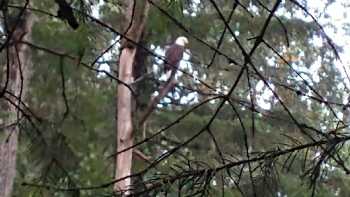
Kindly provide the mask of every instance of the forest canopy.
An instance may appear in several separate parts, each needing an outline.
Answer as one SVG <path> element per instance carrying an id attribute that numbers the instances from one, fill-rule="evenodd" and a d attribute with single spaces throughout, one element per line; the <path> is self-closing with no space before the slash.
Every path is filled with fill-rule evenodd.
<path id="1" fill-rule="evenodd" d="M 349 124 L 350 120 L 350 58 L 349 3 L 345 0 L 272 0 L 13 0 L 2 0 L 0 6 L 0 197 L 21 196 L 243 196 L 265 197 L 316 196 L 350 196 Z"/>

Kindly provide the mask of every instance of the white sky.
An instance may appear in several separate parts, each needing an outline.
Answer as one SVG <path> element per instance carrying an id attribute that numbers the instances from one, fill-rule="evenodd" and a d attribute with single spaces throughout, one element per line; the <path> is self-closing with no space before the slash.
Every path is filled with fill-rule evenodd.
<path id="1" fill-rule="evenodd" d="M 335 66 L 339 71 L 344 79 L 344 83 L 338 84 L 338 88 L 346 86 L 346 87 L 350 87 L 350 82 L 347 78 L 344 70 L 344 68 L 349 75 L 350 73 L 350 68 L 349 70 L 350 60 L 350 48 L 348 47 L 350 43 L 350 35 L 347 35 L 345 29 L 343 28 L 345 24 L 349 24 L 350 22 L 348 13 L 350 9 L 343 5 L 347 4 L 349 5 L 350 0 L 337 0 L 325 9 L 326 0 L 309 0 L 308 3 L 309 8 L 309 12 L 315 17 L 322 26 L 327 34 L 332 40 L 335 44 L 343 48 L 343 52 L 339 54 L 341 59 L 334 64 L 336 65 L 327 65 L 330 66 Z M 256 99 L 259 106 L 265 109 L 270 109 L 271 105 L 270 100 L 273 95 L 271 91 L 267 90 L 263 82 L 258 82 L 256 89 L 258 90 L 265 89 L 264 93 Z M 319 76 L 316 74 L 321 66 L 321 59 L 319 58 L 309 69 L 301 67 L 294 67 L 294 68 L 307 73 L 310 73 L 312 77 L 312 81 L 317 82 L 319 81 Z M 306 21 L 312 21 L 312 17 L 305 17 L 302 11 L 300 11 L 292 14 Z M 314 37 L 313 43 L 317 46 L 321 46 L 325 44 L 320 38 Z M 280 9 L 277 14 L 281 15 L 285 15 L 284 10 Z M 329 16 L 328 18 L 324 17 L 324 13 L 321 12 L 324 11 Z M 308 79 L 308 75 L 303 75 L 304 79 Z M 333 28 L 328 24 L 334 25 L 335 28 Z M 343 102 L 346 103 L 346 95 Z M 340 118 L 343 114 L 338 114 Z"/>
<path id="2" fill-rule="evenodd" d="M 350 35 L 347 35 L 344 27 L 346 24 L 350 24 L 350 19 L 348 14 L 349 10 L 350 12 L 349 7 L 343 6 L 348 4 L 350 7 L 349 0 L 337 0 L 324 10 L 329 16 L 329 18 L 322 17 L 318 18 L 319 22 L 323 27 L 329 37 L 338 45 L 343 47 L 344 51 L 340 55 L 341 61 L 336 61 L 336 66 L 340 71 L 345 79 L 346 79 L 344 68 L 346 69 L 348 74 L 350 74 L 349 66 L 350 64 L 350 48 L 348 47 L 350 43 Z M 311 8 L 311 12 L 315 16 L 319 15 L 316 11 L 317 9 L 322 10 L 324 9 L 325 0 L 309 1 L 309 5 Z M 314 43 L 318 44 L 322 44 L 320 39 L 315 39 Z M 350 85 L 350 81 L 344 79 L 344 81 L 349 88 Z M 332 24 L 336 29 L 332 28 L 326 24 Z M 311 20 L 309 17 L 307 20 Z"/>

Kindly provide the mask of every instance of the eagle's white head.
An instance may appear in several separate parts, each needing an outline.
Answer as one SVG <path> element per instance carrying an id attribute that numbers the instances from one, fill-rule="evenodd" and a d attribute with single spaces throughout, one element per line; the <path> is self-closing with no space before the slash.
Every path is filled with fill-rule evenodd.
<path id="1" fill-rule="evenodd" d="M 181 36 L 177 38 L 175 42 L 175 44 L 182 46 L 184 46 L 188 44 L 189 42 L 187 38 L 183 36 Z"/>

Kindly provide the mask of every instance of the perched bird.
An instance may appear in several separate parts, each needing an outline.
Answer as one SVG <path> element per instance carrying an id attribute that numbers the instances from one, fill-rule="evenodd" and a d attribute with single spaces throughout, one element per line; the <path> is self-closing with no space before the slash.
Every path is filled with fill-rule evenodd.
<path id="1" fill-rule="evenodd" d="M 78 24 L 77 20 L 74 15 L 72 7 L 65 1 L 67 0 L 56 0 L 54 1 L 58 4 L 59 8 L 57 12 L 57 16 L 63 20 L 66 20 L 70 26 L 74 29 L 77 29 L 79 26 L 79 22 Z"/>
<path id="2" fill-rule="evenodd" d="M 168 80 L 171 76 L 175 75 L 176 71 L 179 66 L 179 63 L 181 60 L 182 59 L 185 48 L 185 47 L 188 43 L 188 39 L 186 37 L 182 36 L 176 39 L 175 43 L 172 44 L 166 51 L 165 56 L 164 71 L 166 74 Z"/>

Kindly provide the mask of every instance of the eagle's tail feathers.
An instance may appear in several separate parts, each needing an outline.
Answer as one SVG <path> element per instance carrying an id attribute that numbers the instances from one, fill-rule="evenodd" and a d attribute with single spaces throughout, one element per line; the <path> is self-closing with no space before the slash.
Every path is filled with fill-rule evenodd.
<path id="1" fill-rule="evenodd" d="M 166 73 L 166 79 L 169 79 L 170 78 L 172 74 L 172 70 L 167 70 Z"/>

